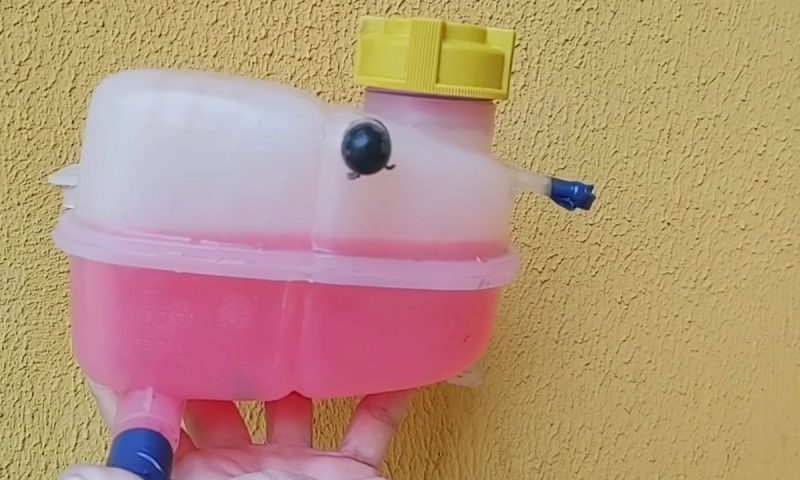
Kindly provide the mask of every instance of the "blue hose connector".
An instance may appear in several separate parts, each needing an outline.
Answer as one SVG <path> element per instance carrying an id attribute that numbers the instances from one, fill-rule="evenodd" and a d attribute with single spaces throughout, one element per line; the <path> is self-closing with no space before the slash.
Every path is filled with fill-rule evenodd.
<path id="1" fill-rule="evenodd" d="M 157 431 L 143 428 L 124 430 L 113 439 L 106 466 L 119 468 L 135 474 L 146 480 L 170 480 L 173 457 L 173 450 L 167 439 Z"/>
<path id="2" fill-rule="evenodd" d="M 558 205 L 568 210 L 580 209 L 589 211 L 595 199 L 593 191 L 594 186 L 575 181 L 568 181 L 555 178 L 551 178 L 551 185 L 550 198 Z"/>

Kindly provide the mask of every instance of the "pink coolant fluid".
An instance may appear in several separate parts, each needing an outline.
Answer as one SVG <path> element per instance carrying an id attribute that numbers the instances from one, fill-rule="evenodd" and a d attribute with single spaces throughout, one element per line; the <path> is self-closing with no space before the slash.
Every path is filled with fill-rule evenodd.
<path id="1" fill-rule="evenodd" d="M 411 388 L 438 382 L 457 374 L 473 363 L 487 345 L 498 289 L 467 291 L 445 291 L 330 285 L 300 281 L 288 282 L 185 273 L 119 266 L 76 258 L 72 262 L 73 339 L 79 362 L 92 379 L 120 391 L 150 388 L 177 398 L 274 400 L 295 391 L 312 398 L 338 397 Z M 461 246 L 451 245 L 450 256 Z"/>

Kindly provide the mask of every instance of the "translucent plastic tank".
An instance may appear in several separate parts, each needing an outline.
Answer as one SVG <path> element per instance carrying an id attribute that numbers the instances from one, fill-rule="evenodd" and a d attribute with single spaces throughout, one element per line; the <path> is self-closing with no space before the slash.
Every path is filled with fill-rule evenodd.
<path id="1" fill-rule="evenodd" d="M 518 261 L 507 239 L 514 194 L 526 190 L 551 196 L 562 206 L 589 208 L 592 188 L 520 171 L 490 156 L 495 119 L 492 96 L 459 95 L 408 87 L 403 91 L 369 84 L 364 109 L 329 105 L 299 90 L 266 81 L 181 70 L 131 70 L 110 75 L 94 90 L 87 115 L 80 163 L 55 175 L 52 182 L 65 188 L 65 211 L 54 234 L 58 247 L 70 256 L 74 351 L 87 376 L 117 391 L 131 392 L 132 406 L 121 409 L 120 430 L 130 423 L 160 429 L 169 439 L 176 439 L 182 399 L 275 400 L 295 391 L 312 398 L 342 397 L 418 387 L 446 380 L 472 365 L 484 350 L 490 335 L 499 289 L 513 278 Z M 159 395 L 174 418 L 161 425 L 142 421 L 141 396 Z M 507 86 L 511 50 L 500 49 L 500 91 Z M 389 159 L 375 171 L 359 171 L 355 162 L 378 162 Z M 457 40 L 460 30 L 450 27 Z"/>
<path id="2" fill-rule="evenodd" d="M 467 367 L 481 353 L 488 339 L 498 288 L 513 277 L 516 259 L 507 249 L 507 231 L 514 190 L 513 172 L 477 149 L 460 146 L 384 116 L 343 107 L 328 107 L 299 91 L 269 83 L 203 73 L 167 71 L 128 71 L 111 76 L 98 87 L 91 102 L 84 136 L 75 208 L 65 215 L 56 231 L 58 245 L 71 255 L 75 349 L 82 367 L 96 380 L 119 390 L 153 387 L 183 398 L 279 398 L 295 390 L 310 397 L 334 397 L 405 388 L 441 381 Z M 351 180 L 340 150 L 348 126 L 376 117 L 390 132 L 394 169 Z M 446 108 L 443 100 L 417 99 L 428 108 Z"/>

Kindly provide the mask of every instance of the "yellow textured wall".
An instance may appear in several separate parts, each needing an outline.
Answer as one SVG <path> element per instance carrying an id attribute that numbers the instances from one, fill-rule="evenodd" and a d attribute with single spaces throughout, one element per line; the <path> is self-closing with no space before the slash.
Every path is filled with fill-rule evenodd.
<path id="1" fill-rule="evenodd" d="M 800 479 L 800 245 L 800 165 L 800 1 L 429 1 L 381 2 L 374 8 L 364 1 L 99 1 L 1 0 L 0 5 L 0 251 L 2 260 L 0 290 L 0 478 L 51 478 L 72 461 L 102 461 L 106 438 L 69 352 L 65 262 L 50 244 L 50 231 L 58 212 L 59 194 L 45 184 L 46 174 L 77 157 L 87 98 L 99 78 L 124 66 L 195 67 L 275 79 L 309 89 L 332 101 L 359 101 L 360 91 L 351 84 L 351 47 L 357 17 L 363 14 L 420 14 L 515 28 L 519 37 L 511 99 L 500 108 L 496 151 L 530 168 L 595 180 L 601 196 L 595 212 L 570 216 L 539 199 L 520 200 L 513 232 L 525 262 L 520 276 L 505 294 L 487 361 L 487 383 L 475 391 L 440 385 L 421 394 L 395 445 L 387 468 L 395 479 Z M 343 405 L 327 403 L 322 412 L 336 419 L 323 428 L 326 445 L 345 421 Z"/>

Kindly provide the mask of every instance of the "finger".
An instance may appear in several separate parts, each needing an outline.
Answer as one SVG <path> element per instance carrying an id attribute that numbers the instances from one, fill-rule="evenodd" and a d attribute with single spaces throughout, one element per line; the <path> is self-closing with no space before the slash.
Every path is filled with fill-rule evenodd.
<path id="1" fill-rule="evenodd" d="M 91 465 L 81 465 L 67 469 L 59 478 L 59 480 L 142 480 L 139 476 L 123 470 L 115 468 L 95 466 Z"/>
<path id="2" fill-rule="evenodd" d="M 173 464 L 174 464 L 180 461 L 187 455 L 197 450 L 197 446 L 193 442 L 185 430 L 181 429 L 180 435 L 177 447 L 174 455 Z"/>
<path id="3" fill-rule="evenodd" d="M 394 433 L 409 406 L 413 394 L 411 390 L 378 394 L 365 397 L 356 408 L 340 449 L 341 453 L 367 464 L 377 469 L 379 468 Z"/>
<path id="4" fill-rule="evenodd" d="M 311 400 L 295 393 L 293 393 L 279 400 L 265 403 L 267 422 L 267 442 L 284 445 L 299 446 L 311 446 L 313 431 L 313 408 Z"/>
<path id="5" fill-rule="evenodd" d="M 226 448 L 251 444 L 251 437 L 236 405 L 230 401 L 188 401 L 184 414 L 184 420 L 187 432 L 195 445 L 200 448 Z"/>

